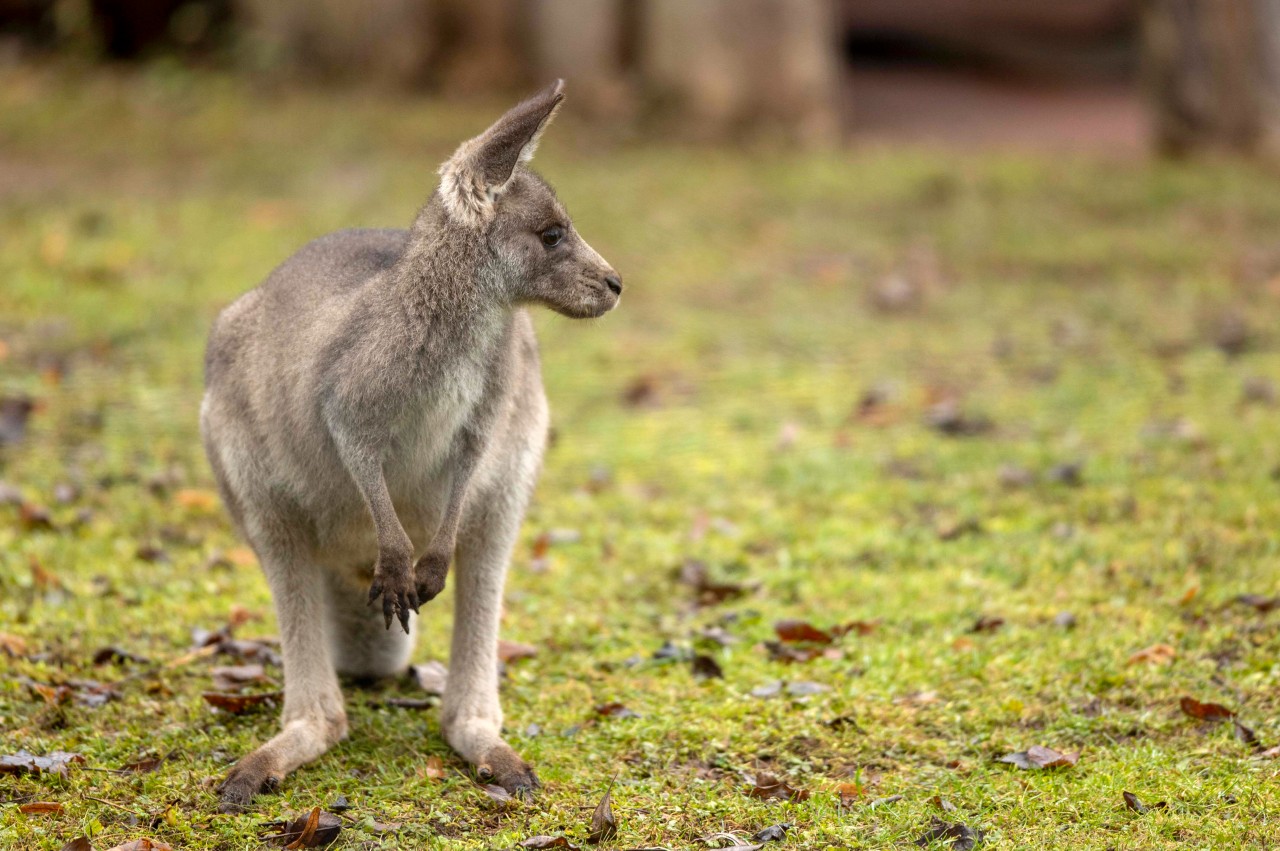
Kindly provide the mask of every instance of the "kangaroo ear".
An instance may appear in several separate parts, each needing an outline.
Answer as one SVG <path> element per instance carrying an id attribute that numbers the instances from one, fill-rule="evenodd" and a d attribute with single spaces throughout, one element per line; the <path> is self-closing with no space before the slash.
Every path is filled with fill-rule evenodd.
<path id="1" fill-rule="evenodd" d="M 482 134 L 462 144 L 452 156 L 440 167 L 442 199 L 450 216 L 464 223 L 477 225 L 489 220 L 493 216 L 495 202 L 510 179 L 518 163 L 531 161 L 542 133 L 554 116 L 564 98 L 564 80 L 558 80 L 550 86 L 512 108 Z"/>

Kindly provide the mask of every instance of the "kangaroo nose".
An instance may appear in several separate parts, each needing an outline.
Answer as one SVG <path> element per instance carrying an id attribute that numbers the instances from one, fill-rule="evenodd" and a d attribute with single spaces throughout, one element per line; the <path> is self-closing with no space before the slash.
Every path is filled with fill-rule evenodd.
<path id="1" fill-rule="evenodd" d="M 620 295 L 622 291 L 623 287 L 620 277 L 615 273 L 611 273 L 605 277 L 604 282 L 615 295 Z"/>

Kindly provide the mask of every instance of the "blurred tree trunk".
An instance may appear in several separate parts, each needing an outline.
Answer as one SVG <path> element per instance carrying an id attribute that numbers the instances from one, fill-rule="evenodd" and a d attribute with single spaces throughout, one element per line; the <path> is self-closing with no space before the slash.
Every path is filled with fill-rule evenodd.
<path id="1" fill-rule="evenodd" d="M 1164 153 L 1178 156 L 1199 149 L 1218 149 L 1249 153 L 1280 154 L 1280 0 L 1149 0 L 1143 17 L 1146 88 L 1150 99 L 1157 147 Z"/>
<path id="2" fill-rule="evenodd" d="M 585 3 L 580 0 L 536 0 L 530 4 L 531 13 L 528 28 L 533 65 L 540 82 L 558 77 L 567 79 L 575 107 L 600 119 L 633 119 L 636 101 L 635 80 L 637 30 L 641 0 L 595 0 Z"/>
<path id="3" fill-rule="evenodd" d="M 343 79 L 391 87 L 414 87 L 431 84 L 453 93 L 468 94 L 514 87 L 528 82 L 527 63 L 521 45 L 522 5 L 515 0 L 259 0 L 237 0 L 237 17 L 245 23 L 252 53 L 262 67 L 333 79 Z"/>
<path id="4" fill-rule="evenodd" d="M 839 42 L 830 0 L 649 0 L 645 8 L 644 31 L 640 46 L 642 72 L 649 95 L 664 99 L 673 107 L 684 135 L 716 137 L 739 129 L 773 129 L 801 143 L 833 140 L 838 130 Z"/>

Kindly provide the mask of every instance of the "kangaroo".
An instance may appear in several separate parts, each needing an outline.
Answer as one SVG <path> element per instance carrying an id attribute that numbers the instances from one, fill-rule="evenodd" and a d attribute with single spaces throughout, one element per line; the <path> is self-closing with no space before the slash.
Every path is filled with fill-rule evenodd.
<path id="1" fill-rule="evenodd" d="M 282 642 L 284 693 L 281 732 L 235 764 L 219 787 L 222 811 L 243 811 L 257 793 L 274 789 L 289 772 L 323 754 L 349 732 L 337 674 L 368 678 L 395 675 L 407 667 L 417 611 L 443 590 L 450 561 L 456 562 L 455 617 L 441 723 L 444 738 L 485 780 L 521 796 L 540 785 L 532 768 L 502 739 L 496 649 L 505 571 L 540 465 L 547 437 L 548 411 L 528 306 L 542 305 L 571 318 L 597 318 L 618 305 L 623 283 L 611 266 L 578 234 L 550 186 L 526 166 L 564 98 L 562 80 L 511 109 L 482 134 L 464 143 L 439 169 L 440 183 L 408 230 L 344 230 L 310 242 L 222 312 L 213 325 L 205 355 L 206 389 L 201 412 L 202 439 L 223 501 L 237 529 L 257 553 L 275 601 Z"/>

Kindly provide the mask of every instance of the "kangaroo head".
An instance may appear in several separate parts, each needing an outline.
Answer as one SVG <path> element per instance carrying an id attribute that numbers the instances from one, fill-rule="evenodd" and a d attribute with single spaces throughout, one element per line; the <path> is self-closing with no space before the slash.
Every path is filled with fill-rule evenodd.
<path id="1" fill-rule="evenodd" d="M 453 225 L 477 232 L 504 280 L 513 303 L 540 303 L 572 318 L 596 318 L 617 305 L 623 287 L 619 275 L 577 232 L 550 185 L 524 166 L 532 159 L 540 137 L 564 99 L 562 79 L 508 111 L 484 133 L 464 143 L 441 167 L 439 195 L 447 216 Z"/>

